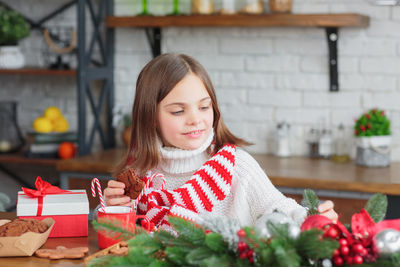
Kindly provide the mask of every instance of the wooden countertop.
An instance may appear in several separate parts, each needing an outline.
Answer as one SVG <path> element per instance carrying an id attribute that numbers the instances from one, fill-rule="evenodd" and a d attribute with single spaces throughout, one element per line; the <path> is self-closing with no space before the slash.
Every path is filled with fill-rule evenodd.
<path id="1" fill-rule="evenodd" d="M 0 257 L 0 266 L 42 266 L 40 267 L 49 266 L 54 266 L 63 267 L 72 266 L 76 267 L 85 266 L 84 259 L 78 259 L 70 260 L 72 259 L 52 260 L 40 258 L 34 256 L 29 257 Z M 64 246 L 68 248 L 85 246 L 89 247 L 89 255 L 96 253 L 99 249 L 97 245 L 97 233 L 92 227 L 90 222 L 89 224 L 89 233 L 88 237 L 75 237 L 53 238 L 48 238 L 46 242 L 42 248 L 50 248 L 52 249 L 58 246 Z M 0 212 L 0 219 L 13 219 L 16 217 L 15 213 L 5 212 Z"/>
<path id="2" fill-rule="evenodd" d="M 275 186 L 283 186 L 288 187 L 351 191 L 373 193 L 378 192 L 391 195 L 400 195 L 400 162 L 393 162 L 389 167 L 381 168 L 369 168 L 356 165 L 352 162 L 348 163 L 336 163 L 329 160 L 317 159 L 311 159 L 307 157 L 300 157 L 280 158 L 269 155 L 253 155 L 254 157 L 267 174 Z M 68 160 L 62 160 L 57 163 L 57 170 L 63 172 L 104 173 L 109 175 L 126 153 L 126 149 L 113 149 L 100 152 L 90 155 Z"/>

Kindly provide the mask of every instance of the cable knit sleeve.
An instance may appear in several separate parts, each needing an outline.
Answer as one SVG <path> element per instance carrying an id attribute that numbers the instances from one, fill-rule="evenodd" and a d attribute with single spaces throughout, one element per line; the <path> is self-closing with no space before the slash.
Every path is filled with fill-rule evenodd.
<path id="1" fill-rule="evenodd" d="M 258 217 L 266 213 L 270 213 L 276 209 L 288 215 L 298 224 L 302 223 L 307 213 L 305 208 L 300 205 L 294 200 L 283 195 L 271 182 L 256 160 L 244 150 L 238 148 L 236 160 L 235 173 L 240 184 L 244 187 L 246 200 L 249 206 L 253 224 L 255 224 Z"/>

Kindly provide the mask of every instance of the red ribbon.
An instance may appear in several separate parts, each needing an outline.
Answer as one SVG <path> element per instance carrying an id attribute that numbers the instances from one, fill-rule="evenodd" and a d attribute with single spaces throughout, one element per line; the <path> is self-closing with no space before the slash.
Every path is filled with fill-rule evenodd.
<path id="1" fill-rule="evenodd" d="M 53 186 L 49 183 L 45 181 L 43 181 L 41 177 L 37 176 L 35 183 L 36 190 L 22 187 L 23 192 L 28 196 L 32 198 L 37 198 L 38 200 L 38 208 L 36 216 L 40 216 L 42 215 L 43 205 L 43 197 L 47 195 L 53 194 L 72 193 L 72 192 L 65 190 L 58 188 L 60 187 Z"/>

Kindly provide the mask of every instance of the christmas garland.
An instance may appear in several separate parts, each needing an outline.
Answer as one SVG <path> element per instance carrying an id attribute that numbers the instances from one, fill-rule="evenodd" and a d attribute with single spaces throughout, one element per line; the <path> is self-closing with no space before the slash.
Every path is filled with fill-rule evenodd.
<path id="1" fill-rule="evenodd" d="M 118 235 L 129 242 L 129 254 L 125 256 L 109 256 L 93 259 L 88 266 L 231 266 L 321 266 L 325 267 L 338 266 L 400 266 L 400 220 L 390 220 L 382 221 L 386 213 L 387 201 L 386 195 L 378 194 L 374 195 L 367 203 L 366 207 L 359 213 L 353 215 L 351 225 L 345 226 L 339 222 L 334 223 L 325 217 L 316 214 L 316 209 L 320 201 L 312 190 L 304 190 L 302 204 L 308 208 L 310 215 L 299 229 L 290 218 L 281 213 L 277 212 L 262 216 L 255 227 L 247 227 L 241 228 L 236 221 L 220 218 L 210 217 L 205 219 L 202 226 L 175 216 L 168 219 L 176 232 L 169 232 L 161 230 L 149 233 L 139 227 L 138 231 L 135 233 L 113 223 L 92 221 L 96 230 L 108 231 L 110 235 Z"/>

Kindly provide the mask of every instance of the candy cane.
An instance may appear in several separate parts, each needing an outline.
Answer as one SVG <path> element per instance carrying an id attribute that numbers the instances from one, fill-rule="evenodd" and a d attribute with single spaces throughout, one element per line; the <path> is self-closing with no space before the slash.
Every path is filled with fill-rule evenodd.
<path id="1" fill-rule="evenodd" d="M 95 185 L 96 183 L 98 193 L 100 200 L 101 207 L 103 212 L 105 212 L 105 205 L 103 196 L 100 183 L 98 179 L 97 178 L 93 178 L 91 184 L 92 197 L 96 197 L 96 192 Z"/>
<path id="2" fill-rule="evenodd" d="M 134 202 L 133 207 L 136 210 L 138 204 L 140 200 L 144 194 L 145 190 L 150 188 L 150 184 L 154 179 L 158 177 L 162 179 L 161 188 L 162 189 L 164 189 L 165 183 L 166 182 L 165 179 L 164 175 L 160 174 L 161 173 L 157 173 L 153 175 L 147 180 L 147 181 L 144 187 L 139 195 Z"/>

